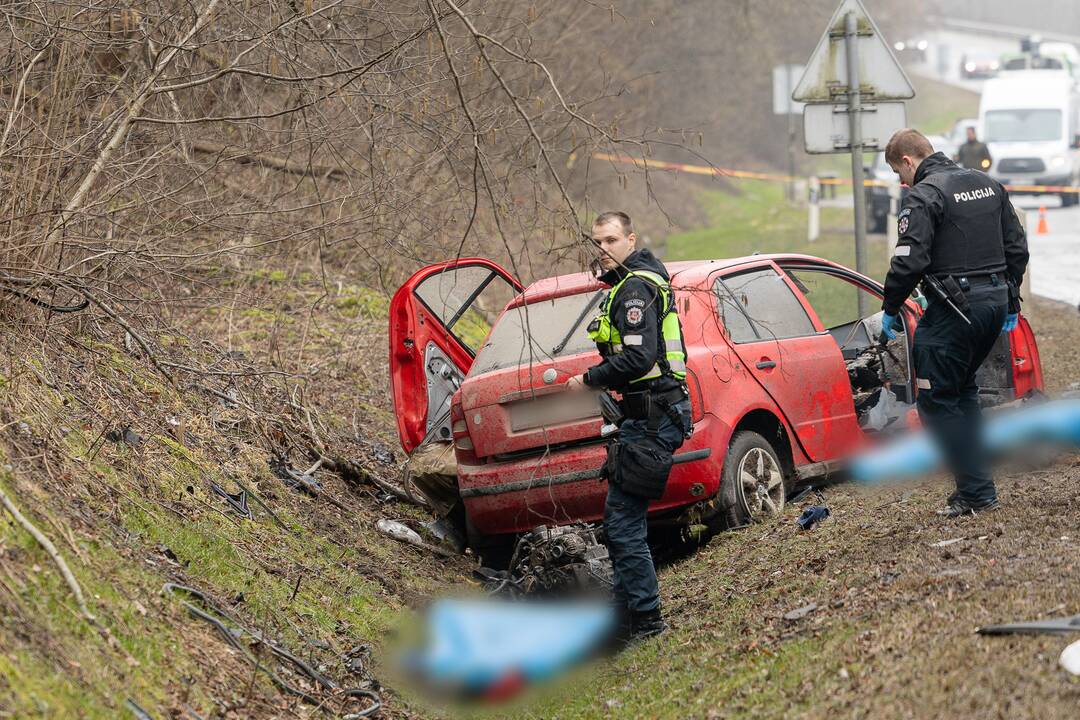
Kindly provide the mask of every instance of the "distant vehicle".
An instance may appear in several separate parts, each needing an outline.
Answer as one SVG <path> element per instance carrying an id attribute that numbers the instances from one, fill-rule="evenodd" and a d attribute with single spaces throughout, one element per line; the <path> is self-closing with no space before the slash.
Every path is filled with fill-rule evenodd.
<path id="1" fill-rule="evenodd" d="M 910 339 L 923 310 L 911 299 L 902 308 L 907 332 L 885 352 L 880 349 L 881 312 L 860 315 L 857 295 L 866 294 L 870 308 L 879 306 L 882 284 L 828 260 L 803 255 L 779 254 L 667 264 L 687 348 L 687 381 L 696 427 L 679 452 L 664 496 L 650 505 L 649 522 L 661 535 L 700 523 L 717 530 L 779 515 L 795 485 L 830 473 L 879 431 L 879 399 L 887 382 L 898 402 L 885 422 L 901 423 L 918 390 L 911 362 Z M 394 295 L 390 309 L 390 378 L 402 447 L 408 452 L 429 439 L 454 443 L 460 496 L 464 504 L 470 543 L 478 553 L 498 557 L 515 535 L 538 526 L 600 520 L 607 485 L 597 477 L 606 452 L 595 394 L 565 392 L 566 381 L 599 361 L 599 354 L 585 331 L 608 290 L 588 272 L 541 279 L 526 288 L 492 261 L 472 257 L 419 269 Z M 1043 386 L 1041 365 L 1030 325 L 1022 318 L 1018 329 L 1002 337 L 980 372 L 981 396 L 988 405 L 1011 401 Z"/>
<path id="2" fill-rule="evenodd" d="M 887 185 L 872 184 L 866 187 L 867 231 L 871 233 L 884 233 L 887 228 L 888 216 L 890 208 L 890 199 Z M 866 179 L 883 183 L 898 182 L 895 174 L 885 161 L 883 152 L 878 152 L 874 156 L 869 165 L 864 167 Z M 905 194 L 906 189 L 900 191 Z"/>
<path id="3" fill-rule="evenodd" d="M 979 124 L 982 129 L 981 140 L 987 144 L 993 160 L 990 174 L 1004 184 L 1032 186 L 1049 186 L 1048 193 L 1060 193 L 1063 206 L 1078 203 L 1077 193 L 1055 191 L 1055 186 L 1076 186 L 1080 180 L 1080 156 L 1076 153 L 1080 145 L 1080 103 L 1075 82 L 1068 73 L 1054 70 L 1030 70 L 1006 74 L 986 82 L 981 96 Z"/>
<path id="4" fill-rule="evenodd" d="M 900 59 L 915 63 L 922 63 L 926 61 L 926 52 L 929 46 L 928 40 L 921 38 L 916 38 L 895 42 L 893 47 L 899 60 Z"/>
<path id="5" fill-rule="evenodd" d="M 1001 68 L 1000 58 L 996 55 L 984 53 L 966 53 L 961 57 L 960 68 L 960 76 L 965 79 L 986 79 L 996 76 Z"/>

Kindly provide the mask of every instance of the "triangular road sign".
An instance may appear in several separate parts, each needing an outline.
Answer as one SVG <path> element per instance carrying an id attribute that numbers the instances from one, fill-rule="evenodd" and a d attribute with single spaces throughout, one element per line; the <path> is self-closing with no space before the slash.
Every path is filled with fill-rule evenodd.
<path id="1" fill-rule="evenodd" d="M 873 20 L 859 0 L 842 0 L 809 61 L 806 70 L 792 95 L 793 99 L 800 102 L 837 102 L 846 97 L 848 87 L 847 72 L 847 61 L 844 37 L 845 16 L 850 12 L 855 12 L 858 32 L 859 79 L 864 101 L 881 100 L 900 100 L 914 97 L 914 89 Z"/>

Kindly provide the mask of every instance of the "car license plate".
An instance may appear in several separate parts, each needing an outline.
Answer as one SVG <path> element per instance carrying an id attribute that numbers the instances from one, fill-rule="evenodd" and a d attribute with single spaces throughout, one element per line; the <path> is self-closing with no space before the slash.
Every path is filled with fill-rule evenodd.
<path id="1" fill-rule="evenodd" d="M 572 393 L 559 393 L 534 399 L 527 399 L 511 403 L 509 407 L 511 430 L 517 432 L 533 429 L 549 425 L 556 425 L 600 416 L 599 405 L 595 392 L 574 392 Z"/>

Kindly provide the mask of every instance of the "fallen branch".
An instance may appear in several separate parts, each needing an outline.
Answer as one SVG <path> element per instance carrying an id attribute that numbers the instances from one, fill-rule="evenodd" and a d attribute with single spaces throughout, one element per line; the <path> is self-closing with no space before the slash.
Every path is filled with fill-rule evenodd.
<path id="1" fill-rule="evenodd" d="M 340 167 L 313 164 L 308 162 L 298 161 L 285 157 L 263 153 L 251 153 L 219 143 L 201 140 L 196 140 L 191 143 L 191 151 L 218 156 L 221 160 L 243 164 L 250 164 L 287 173 L 305 176 L 333 178 L 343 178 L 348 177 L 348 173 Z M 227 154 L 230 149 L 236 150 L 240 154 Z"/>
<path id="2" fill-rule="evenodd" d="M 91 612 L 86 604 L 80 585 L 51 540 L 26 518 L 21 513 L 18 508 L 6 493 L 0 487 L 0 502 L 20 526 L 32 536 L 47 553 L 59 569 L 64 579 L 75 598 L 80 611 L 84 618 L 92 623 L 97 624 L 95 615 Z"/>
<path id="3" fill-rule="evenodd" d="M 0 487 L 0 502 L 20 527 L 27 531 L 47 553 L 57 567 L 75 598 L 81 615 L 96 628 L 109 646 L 121 650 L 130 665 L 136 666 L 140 663 L 118 642 L 110 630 L 92 613 L 87 605 L 80 586 L 73 574 L 51 540 L 23 515 L 8 495 Z"/>

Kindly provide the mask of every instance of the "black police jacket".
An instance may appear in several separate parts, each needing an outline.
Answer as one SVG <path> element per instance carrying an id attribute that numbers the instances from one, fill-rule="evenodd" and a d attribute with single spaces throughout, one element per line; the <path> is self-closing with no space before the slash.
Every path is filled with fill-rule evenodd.
<path id="1" fill-rule="evenodd" d="M 913 186 L 903 202 L 898 217 L 898 242 L 885 283 L 882 309 L 894 316 L 924 275 L 982 275 L 1003 271 L 1008 279 L 1019 288 L 1028 262 L 1026 232 L 1009 200 L 1008 193 L 1001 184 L 980 171 L 961 168 L 940 152 L 927 157 L 917 168 Z"/>
<path id="2" fill-rule="evenodd" d="M 660 326 L 660 293 L 651 281 L 638 277 L 630 277 L 619 289 L 617 296 L 612 299 L 610 316 L 623 341 L 622 352 L 606 354 L 600 363 L 592 367 L 585 373 L 584 380 L 587 385 L 622 391 L 629 389 L 631 381 L 644 375 L 657 363 L 663 344 Z M 621 266 L 606 272 L 598 278 L 602 282 L 612 287 L 625 277 L 628 270 L 645 270 L 657 273 L 668 281 L 670 277 L 664 265 L 645 247 L 630 254 Z M 665 376 L 635 385 L 635 389 L 650 389 L 656 391 L 663 391 L 679 387 L 682 383 L 673 377 Z"/>

